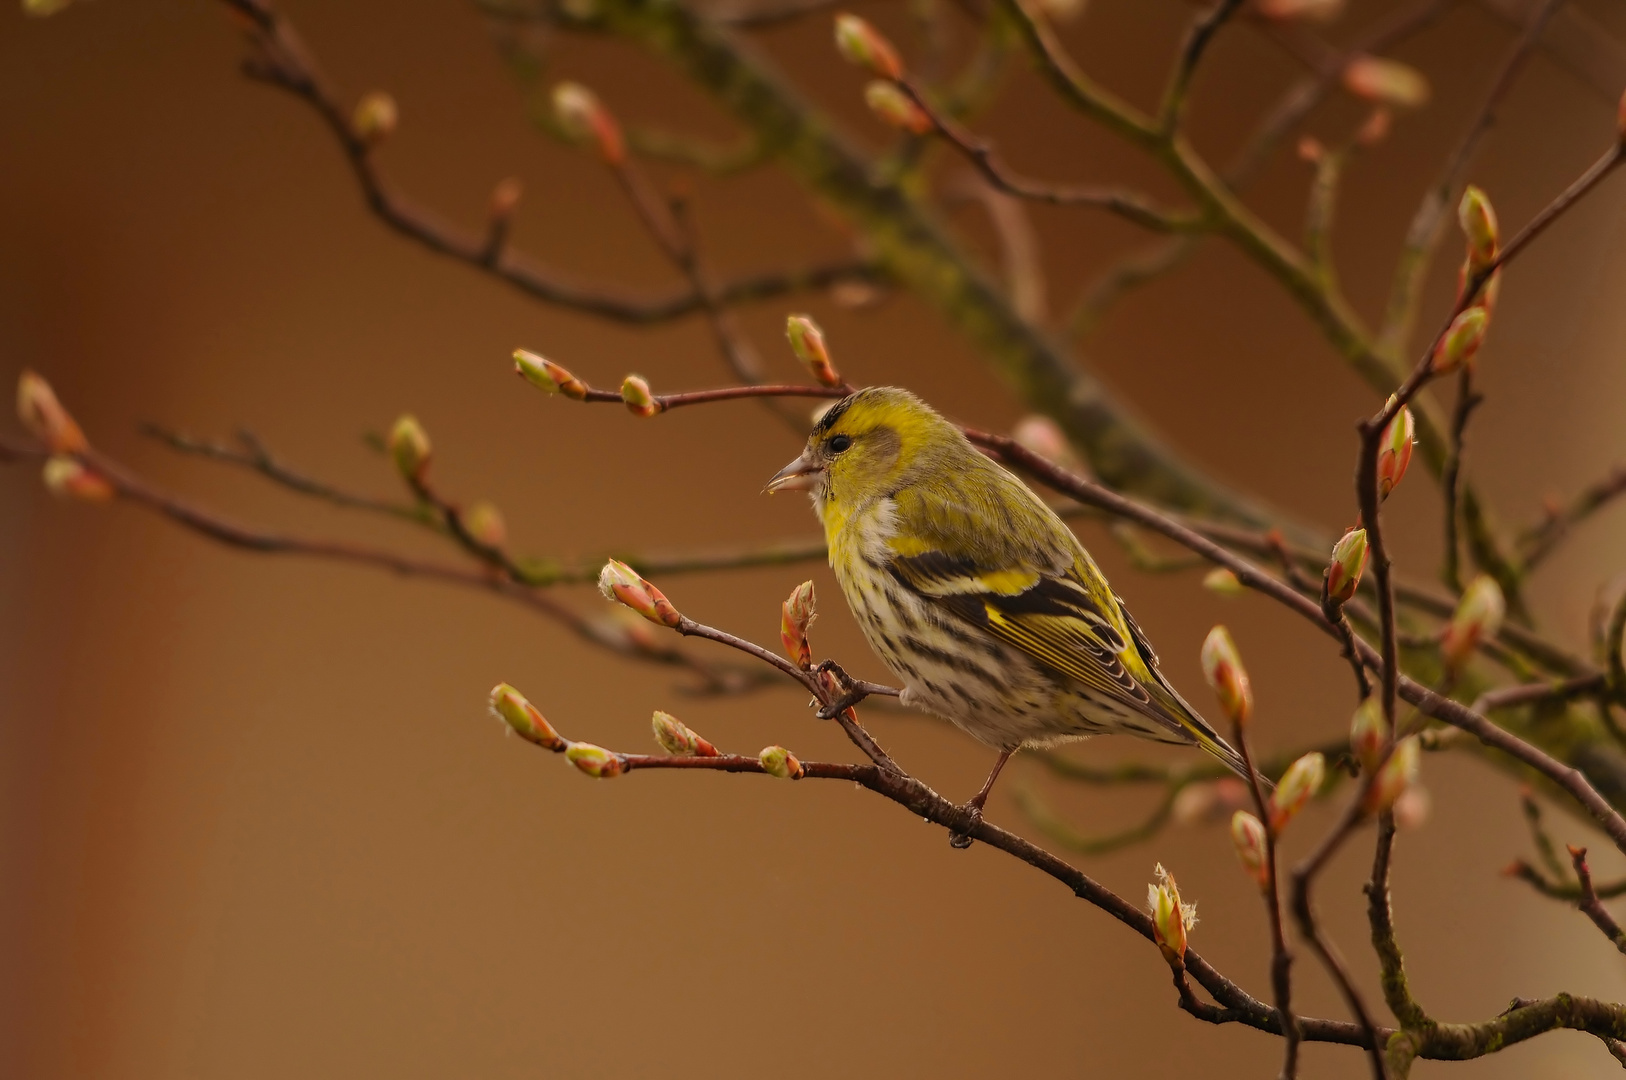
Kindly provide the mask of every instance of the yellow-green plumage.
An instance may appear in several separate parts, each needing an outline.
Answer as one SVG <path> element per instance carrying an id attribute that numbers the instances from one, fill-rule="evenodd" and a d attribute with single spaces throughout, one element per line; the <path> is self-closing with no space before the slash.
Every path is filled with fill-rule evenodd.
<path id="1" fill-rule="evenodd" d="M 1120 731 L 1157 741 L 1200 745 L 1241 773 L 1239 756 L 1169 685 L 1150 646 L 1077 538 L 1024 483 L 975 449 L 959 430 L 911 394 L 893 388 L 871 388 L 839 401 L 815 426 L 804 455 L 776 479 L 776 486 L 808 487 L 826 532 L 832 568 L 869 643 L 905 686 L 904 702 L 942 716 L 985 743 L 1005 751 Z"/>

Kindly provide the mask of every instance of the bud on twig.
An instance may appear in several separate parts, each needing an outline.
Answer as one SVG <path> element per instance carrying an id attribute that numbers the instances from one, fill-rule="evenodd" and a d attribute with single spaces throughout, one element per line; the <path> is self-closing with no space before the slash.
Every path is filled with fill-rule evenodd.
<path id="1" fill-rule="evenodd" d="M 1022 447 L 1067 470 L 1083 476 L 1090 476 L 1090 471 L 1071 444 L 1062 428 L 1050 417 L 1039 414 L 1031 414 L 1019 420 L 1011 430 L 1011 438 Z"/>
<path id="2" fill-rule="evenodd" d="M 1265 827 L 1254 814 L 1239 809 L 1232 817 L 1231 834 L 1238 857 L 1247 873 L 1263 888 L 1268 885 L 1267 839 Z"/>
<path id="3" fill-rule="evenodd" d="M 903 66 L 898 54 L 889 41 L 864 19 L 849 13 L 840 13 L 835 20 L 835 42 L 838 50 L 845 59 L 884 79 L 896 80 L 902 76 Z"/>
<path id="4" fill-rule="evenodd" d="M 588 619 L 585 628 L 594 639 L 619 652 L 633 655 L 660 656 L 666 652 L 654 628 L 643 618 L 628 608 L 616 606 Z"/>
<path id="5" fill-rule="evenodd" d="M 1227 597 L 1233 597 L 1241 595 L 1245 592 L 1245 588 L 1235 574 L 1226 567 L 1217 567 L 1207 573 L 1202 580 L 1203 587 L 1216 594 Z"/>
<path id="6" fill-rule="evenodd" d="M 715 746 L 665 711 L 655 710 L 652 717 L 652 729 L 657 743 L 670 754 L 678 756 L 693 756 L 710 757 L 719 756 Z"/>
<path id="7" fill-rule="evenodd" d="M 763 749 L 759 755 L 759 761 L 767 774 L 783 779 L 800 779 L 804 774 L 803 766 L 795 756 L 784 747 L 775 745 Z"/>
<path id="8" fill-rule="evenodd" d="M 1471 271 L 1478 272 L 1494 261 L 1499 251 L 1499 233 L 1496 215 L 1485 193 L 1478 186 L 1468 185 L 1464 191 L 1458 207 L 1458 220 L 1467 240 L 1468 259 Z"/>
<path id="9" fill-rule="evenodd" d="M 489 215 L 492 220 L 506 222 L 515 211 L 523 195 L 523 183 L 518 177 L 508 177 L 498 182 L 493 189 L 489 204 Z"/>
<path id="10" fill-rule="evenodd" d="M 793 352 L 820 384 L 829 387 L 843 386 L 843 379 L 832 362 L 821 329 L 811 316 L 804 314 L 794 314 L 787 318 L 786 333 Z"/>
<path id="11" fill-rule="evenodd" d="M 605 598 L 622 604 L 655 623 L 674 628 L 682 622 L 682 616 L 660 591 L 623 562 L 612 559 L 606 563 L 599 577 L 598 586 Z"/>
<path id="12" fill-rule="evenodd" d="M 1369 557 L 1366 529 L 1354 529 L 1344 534 L 1334 546 L 1326 577 L 1326 588 L 1329 599 L 1338 603 L 1348 602 L 1355 594 Z"/>
<path id="13" fill-rule="evenodd" d="M 1342 78 L 1345 88 L 1353 94 L 1366 100 L 1400 108 L 1412 108 L 1425 103 L 1431 94 L 1428 80 L 1415 69 L 1398 61 L 1370 56 L 1361 56 L 1351 61 L 1344 69 Z"/>
<path id="14" fill-rule="evenodd" d="M 410 414 L 403 414 L 393 425 L 388 440 L 388 448 L 398 470 L 404 478 L 410 481 L 421 480 L 429 465 L 431 457 L 431 445 L 426 433 L 415 417 Z"/>
<path id="15" fill-rule="evenodd" d="M 392 96 L 383 91 L 372 91 L 362 97 L 355 107 L 352 117 L 352 130 L 357 139 L 367 146 L 377 145 L 393 133 L 398 123 L 398 108 Z"/>
<path id="16" fill-rule="evenodd" d="M 1365 770 L 1371 771 L 1381 759 L 1389 738 L 1389 729 L 1380 700 L 1375 696 L 1367 696 L 1351 717 L 1350 744 L 1352 753 Z"/>
<path id="17" fill-rule="evenodd" d="M 60 403 L 50 385 L 40 376 L 29 370 L 24 370 L 19 377 L 17 392 L 17 410 L 20 422 L 54 454 L 76 454 L 88 450 L 88 442 L 79 426 Z"/>
<path id="18" fill-rule="evenodd" d="M 512 731 L 528 741 L 553 751 L 563 751 L 569 744 L 528 700 L 510 684 L 497 684 L 490 693 L 490 706 L 494 714 L 507 723 Z"/>
<path id="19" fill-rule="evenodd" d="M 1402 794 L 1415 782 L 1419 766 L 1420 745 L 1418 737 L 1414 735 L 1401 740 L 1396 743 L 1392 752 L 1373 778 L 1363 798 L 1363 811 L 1370 815 L 1389 809 Z"/>
<path id="20" fill-rule="evenodd" d="M 1277 835 L 1319 790 L 1325 780 L 1325 763 L 1322 753 L 1312 752 L 1297 759 L 1283 775 L 1269 802 L 1270 830 Z"/>
<path id="21" fill-rule="evenodd" d="M 625 144 L 619 124 L 591 90 L 575 82 L 564 82 L 555 86 L 552 97 L 555 117 L 560 128 L 568 137 L 580 143 L 592 143 L 602 160 L 609 165 L 618 166 L 625 161 Z"/>
<path id="22" fill-rule="evenodd" d="M 1301 20 L 1319 22 L 1329 22 L 1341 14 L 1345 5 L 1343 0 L 1256 0 L 1255 8 L 1259 15 L 1272 20 Z"/>
<path id="23" fill-rule="evenodd" d="M 1182 902 L 1174 877 L 1158 863 L 1154 870 L 1159 884 L 1148 884 L 1148 904 L 1154 924 L 1154 938 L 1170 965 L 1182 966 L 1187 947 L 1188 932 L 1197 922 L 1195 905 Z"/>
<path id="24" fill-rule="evenodd" d="M 816 616 L 816 605 L 814 585 L 812 581 L 805 581 L 796 587 L 782 605 L 781 639 L 786 656 L 799 667 L 805 670 L 812 665 L 812 654 L 807 631 Z"/>
<path id="25" fill-rule="evenodd" d="M 918 136 L 930 133 L 936 126 L 931 117 L 893 82 L 878 80 L 869 83 L 865 89 L 865 100 L 872 113 L 889 126 Z"/>
<path id="26" fill-rule="evenodd" d="M 1205 675 L 1227 717 L 1235 724 L 1245 725 L 1251 716 L 1253 700 L 1249 679 L 1233 640 L 1224 626 L 1215 626 L 1206 637 L 1201 650 L 1201 663 Z"/>
<path id="27" fill-rule="evenodd" d="M 1481 306 L 1474 306 L 1459 314 L 1437 344 L 1431 360 L 1431 368 L 1437 374 L 1447 374 L 1465 365 L 1472 369 L 1476 355 L 1484 340 L 1488 329 L 1489 317 L 1487 309 Z"/>
<path id="28" fill-rule="evenodd" d="M 45 486 L 52 494 L 60 498 L 94 502 L 109 501 L 116 493 L 106 479 L 86 466 L 76 458 L 58 455 L 48 459 L 43 467 L 42 478 Z"/>
<path id="29" fill-rule="evenodd" d="M 1380 106 L 1374 109 L 1356 132 L 1354 138 L 1355 143 L 1361 147 L 1370 148 L 1379 144 L 1387 138 L 1393 123 L 1393 114 L 1388 108 Z"/>
<path id="30" fill-rule="evenodd" d="M 461 523 L 464 530 L 470 537 L 489 548 L 500 549 L 506 544 L 507 538 L 505 521 L 499 509 L 493 504 L 487 501 L 481 501 L 476 503 L 461 515 Z"/>
<path id="31" fill-rule="evenodd" d="M 1377 484 L 1379 499 L 1386 499 L 1403 478 L 1410 462 L 1415 442 L 1415 421 L 1409 409 L 1402 407 L 1385 428 L 1380 439 L 1377 466 Z"/>
<path id="32" fill-rule="evenodd" d="M 647 380 L 637 375 L 629 375 L 624 379 L 621 389 L 622 400 L 634 415 L 645 418 L 652 417 L 663 411 L 663 406 L 653 397 Z"/>
<path id="33" fill-rule="evenodd" d="M 597 778 L 612 778 L 622 775 L 625 770 L 625 764 L 619 756 L 599 746 L 582 742 L 577 742 L 569 745 L 565 752 L 567 759 L 585 774 Z"/>
<path id="34" fill-rule="evenodd" d="M 513 354 L 516 372 L 533 385 L 548 393 L 557 393 L 575 400 L 585 400 L 588 388 L 569 371 L 560 365 L 528 350 L 516 349 Z"/>
<path id="35" fill-rule="evenodd" d="M 1431 811 L 1431 800 L 1428 790 L 1421 783 L 1412 783 L 1396 798 L 1390 809 L 1397 828 L 1407 830 L 1414 830 L 1425 824 Z"/>
<path id="36" fill-rule="evenodd" d="M 1442 642 L 1442 654 L 1448 667 L 1455 670 L 1466 662 L 1481 642 L 1494 636 L 1499 630 L 1505 615 L 1505 600 L 1500 586 L 1489 575 L 1479 575 L 1467 586 L 1447 627 Z"/>

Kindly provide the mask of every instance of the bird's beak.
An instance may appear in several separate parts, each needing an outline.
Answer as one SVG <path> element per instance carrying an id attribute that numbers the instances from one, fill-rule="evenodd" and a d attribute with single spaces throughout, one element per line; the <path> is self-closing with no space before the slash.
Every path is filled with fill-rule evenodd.
<path id="1" fill-rule="evenodd" d="M 825 470 L 823 466 L 816 463 L 805 452 L 773 476 L 764 489 L 769 494 L 784 490 L 811 490 L 816 486 Z"/>

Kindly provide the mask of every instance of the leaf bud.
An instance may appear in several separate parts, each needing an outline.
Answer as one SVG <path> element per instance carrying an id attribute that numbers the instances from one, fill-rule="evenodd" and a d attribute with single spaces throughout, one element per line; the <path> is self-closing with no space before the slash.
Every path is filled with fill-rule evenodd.
<path id="1" fill-rule="evenodd" d="M 601 572 L 598 584 L 601 593 L 606 599 L 623 604 L 652 622 L 669 627 L 676 627 L 682 622 L 682 616 L 657 588 L 643 578 L 624 562 L 612 559 L 607 562 Z"/>
<path id="2" fill-rule="evenodd" d="M 805 670 L 812 665 L 812 653 L 807 631 L 816 616 L 816 606 L 814 585 L 812 581 L 805 581 L 796 587 L 782 605 L 781 638 L 786 656 L 799 667 Z"/>
<path id="3" fill-rule="evenodd" d="M 398 125 L 398 107 L 392 96 L 384 91 L 372 91 L 363 96 L 356 105 L 352 117 L 352 129 L 355 136 L 364 145 L 375 146 L 390 136 Z"/>
<path id="4" fill-rule="evenodd" d="M 930 116 L 893 82 L 878 80 L 869 83 L 865 89 L 865 100 L 872 113 L 889 126 L 918 136 L 930 133 L 937 126 Z"/>
<path id="5" fill-rule="evenodd" d="M 487 501 L 479 501 L 461 515 L 461 524 L 466 533 L 481 544 L 491 549 L 501 549 L 507 542 L 506 524 L 499 508 Z"/>
<path id="6" fill-rule="evenodd" d="M 1436 346 L 1430 363 L 1435 374 L 1447 374 L 1465 365 L 1471 369 L 1488 330 L 1489 314 L 1485 307 L 1476 305 L 1458 314 Z"/>
<path id="7" fill-rule="evenodd" d="M 895 80 L 903 75 L 903 66 L 898 53 L 888 40 L 867 21 L 851 13 L 839 13 L 835 20 L 835 43 L 840 54 L 852 64 L 864 68 L 880 78 Z"/>
<path id="8" fill-rule="evenodd" d="M 1474 185 L 1467 185 L 1458 206 L 1458 220 L 1467 240 L 1468 259 L 1471 271 L 1480 271 L 1494 261 L 1499 252 L 1499 233 L 1496 215 L 1492 206 L 1482 189 Z"/>
<path id="9" fill-rule="evenodd" d="M 1402 479 L 1409 465 L 1415 443 L 1415 421 L 1409 409 L 1402 407 L 1385 428 L 1380 439 L 1377 466 L 1377 484 L 1379 499 L 1386 499 Z"/>
<path id="10" fill-rule="evenodd" d="M 53 454 L 76 454 L 88 450 L 88 442 L 78 424 L 62 406 L 48 382 L 33 371 L 24 370 L 19 377 L 17 392 L 17 410 L 20 421 L 29 432 L 46 445 Z"/>
<path id="11" fill-rule="evenodd" d="M 1204 674 L 1227 717 L 1235 724 L 1245 725 L 1251 716 L 1253 701 L 1250 682 L 1232 638 L 1225 626 L 1215 626 L 1206 637 L 1201 650 L 1201 661 Z"/>
<path id="12" fill-rule="evenodd" d="M 422 479 L 430 464 L 432 449 L 427 434 L 414 416 L 410 414 L 402 414 L 394 424 L 388 438 L 388 449 L 400 474 L 409 481 L 417 481 Z"/>
<path id="13" fill-rule="evenodd" d="M 1226 597 L 1241 596 L 1246 590 L 1238 578 L 1229 568 L 1217 567 L 1208 572 L 1202 580 L 1202 586 L 1215 594 Z"/>
<path id="14" fill-rule="evenodd" d="M 1414 735 L 1403 739 L 1396 743 L 1390 755 L 1373 777 L 1363 797 L 1363 811 L 1369 815 L 1379 813 L 1392 807 L 1398 798 L 1415 782 L 1419 767 L 1420 746 L 1418 737 Z"/>
<path id="15" fill-rule="evenodd" d="M 1154 868 L 1158 883 L 1148 885 L 1148 904 L 1154 924 L 1154 939 L 1171 965 L 1183 964 L 1190 929 L 1197 923 L 1195 904 L 1182 902 L 1174 877 L 1159 864 Z"/>
<path id="16" fill-rule="evenodd" d="M 1184 785 L 1175 797 L 1170 808 L 1171 817 L 1178 825 L 1187 826 L 1223 820 L 1236 810 L 1246 805 L 1250 798 L 1247 786 L 1238 777 L 1226 776 L 1210 781 L 1198 781 Z"/>
<path id="17" fill-rule="evenodd" d="M 769 775 L 783 779 L 800 779 L 804 774 L 803 765 L 787 748 L 775 745 L 763 749 L 759 755 L 759 761 L 764 771 Z"/>
<path id="18" fill-rule="evenodd" d="M 586 400 L 587 387 L 569 371 L 560 365 L 537 354 L 523 349 L 516 349 L 513 354 L 516 372 L 533 385 L 547 393 L 556 393 L 577 400 Z"/>
<path id="19" fill-rule="evenodd" d="M 492 689 L 489 699 L 492 712 L 508 724 L 509 728 L 525 740 L 555 752 L 564 750 L 569 744 L 525 697 L 511 685 L 502 682 Z"/>
<path id="20" fill-rule="evenodd" d="M 787 338 L 795 355 L 821 385 L 833 388 L 843 386 L 843 379 L 833 364 L 825 342 L 822 330 L 810 315 L 794 314 L 788 317 L 786 327 Z"/>
<path id="21" fill-rule="evenodd" d="M 42 472 L 43 483 L 52 494 L 60 498 L 92 502 L 102 502 L 110 500 L 116 494 L 110 483 L 76 458 L 57 454 L 46 460 Z"/>
<path id="22" fill-rule="evenodd" d="M 645 418 L 652 417 L 663 411 L 664 406 L 653 397 L 647 380 L 637 375 L 628 375 L 623 381 L 621 392 L 622 399 L 630 412 L 637 416 Z"/>
<path id="23" fill-rule="evenodd" d="M 1237 855 L 1247 873 L 1264 889 L 1268 883 L 1267 837 L 1265 827 L 1255 815 L 1244 810 L 1237 810 L 1231 821 L 1231 835 Z"/>
<path id="24" fill-rule="evenodd" d="M 652 716 L 652 729 L 656 741 L 667 753 L 678 756 L 690 756 L 713 757 L 718 756 L 718 750 L 710 743 L 676 718 L 664 711 L 656 710 Z"/>
<path id="25" fill-rule="evenodd" d="M 1260 16 L 1274 20 L 1300 20 L 1318 22 L 1328 22 L 1338 17 L 1344 9 L 1345 0 L 1256 0 L 1255 9 Z"/>
<path id="26" fill-rule="evenodd" d="M 565 752 L 566 758 L 585 774 L 597 778 L 612 778 L 622 775 L 625 771 L 625 764 L 621 757 L 599 746 L 582 742 L 576 742 L 569 745 Z"/>
<path id="27" fill-rule="evenodd" d="M 1270 827 L 1273 834 L 1278 834 L 1321 788 L 1325 778 L 1325 763 L 1322 753 L 1312 752 L 1301 757 L 1291 764 L 1270 796 L 1269 807 Z"/>
<path id="28" fill-rule="evenodd" d="M 1505 614 L 1505 600 L 1501 589 L 1495 580 L 1487 575 L 1479 575 L 1466 587 L 1442 639 L 1442 654 L 1448 667 L 1454 669 L 1461 667 L 1483 641 L 1495 636 L 1502 624 Z"/>
<path id="29" fill-rule="evenodd" d="M 1058 466 L 1079 475 L 1089 477 L 1090 471 L 1073 447 L 1060 425 L 1050 417 L 1040 414 L 1029 414 L 1018 421 L 1011 430 L 1011 438 L 1019 445 Z"/>
<path id="30" fill-rule="evenodd" d="M 1430 86 L 1425 76 L 1411 66 L 1389 59 L 1364 55 L 1351 60 L 1345 67 L 1342 74 L 1343 85 L 1349 92 L 1363 99 L 1399 108 L 1411 108 L 1424 104 L 1430 96 Z"/>
<path id="31" fill-rule="evenodd" d="M 1335 543 L 1326 576 L 1326 587 L 1328 598 L 1342 604 L 1352 598 L 1356 593 L 1369 556 L 1366 529 L 1355 529 L 1347 532 Z"/>
<path id="32" fill-rule="evenodd" d="M 1352 716 L 1350 735 L 1351 752 L 1368 772 L 1375 767 L 1381 759 L 1389 738 L 1389 728 L 1380 700 L 1374 695 L 1364 699 Z"/>
<path id="33" fill-rule="evenodd" d="M 494 186 L 489 203 L 489 217 L 495 221 L 507 221 L 515 211 L 523 195 L 523 183 L 518 177 L 506 177 Z"/>
<path id="34" fill-rule="evenodd" d="M 592 143 L 602 160 L 608 165 L 619 166 L 625 161 L 625 142 L 618 122 L 592 91 L 575 82 L 562 82 L 553 89 L 552 99 L 555 117 L 560 129 L 570 138 L 579 143 Z"/>

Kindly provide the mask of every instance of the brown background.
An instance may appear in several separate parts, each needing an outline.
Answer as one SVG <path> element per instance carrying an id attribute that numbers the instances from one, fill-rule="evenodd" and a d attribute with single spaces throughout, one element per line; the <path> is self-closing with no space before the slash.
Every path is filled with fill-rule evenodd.
<path id="1" fill-rule="evenodd" d="M 505 737 L 481 709 L 487 686 L 515 681 L 569 734 L 633 750 L 646 744 L 648 710 L 667 706 L 731 749 L 783 742 L 809 757 L 850 753 L 788 690 L 732 701 L 685 699 L 672 674 L 628 665 L 494 599 L 358 570 L 223 551 L 128 507 L 61 506 L 17 467 L 0 475 L 0 1075 L 23 1077 L 1074 1075 L 1274 1076 L 1279 1043 L 1239 1027 L 1211 1029 L 1179 1013 L 1155 951 L 1048 880 L 983 847 L 961 854 L 896 808 L 841 786 L 654 774 L 602 785 Z M 88 3 L 46 23 L 0 15 L 0 383 L 27 365 L 46 373 L 101 446 L 166 484 L 254 523 L 426 547 L 417 537 L 307 505 L 239 475 L 171 457 L 134 433 L 142 418 L 213 434 L 247 423 L 291 459 L 358 488 L 389 493 L 391 473 L 357 438 L 411 408 L 431 430 L 447 490 L 497 499 L 521 550 L 562 554 L 619 545 L 674 547 L 808 534 L 806 506 L 756 494 L 796 443 L 755 407 L 727 406 L 644 422 L 527 393 L 503 359 L 515 344 L 541 349 L 605 384 L 638 369 L 667 389 L 719 381 L 719 364 L 699 322 L 637 332 L 540 306 L 395 237 L 366 216 L 333 144 L 304 107 L 234 75 L 241 50 L 216 4 Z M 1353 419 L 1374 403 L 1270 282 L 1218 245 L 1177 276 L 1124 304 L 1092 347 L 1092 363 L 1179 447 L 1328 530 L 1347 520 Z M 472 223 L 497 177 L 526 178 L 518 242 L 579 274 L 659 287 L 675 280 L 592 162 L 536 136 L 482 26 L 464 3 L 291 3 L 290 12 L 343 88 L 394 90 L 404 119 L 383 160 L 407 188 Z M 1511 271 L 1483 372 L 1490 398 L 1473 429 L 1474 474 L 1508 516 L 1528 520 L 1546 491 L 1568 491 L 1624 455 L 1623 182 L 1616 180 Z M 1436 812 L 1399 853 L 1396 910 L 1418 993 L 1438 1017 L 1478 1020 L 1520 995 L 1626 993 L 1620 960 L 1579 916 L 1496 876 L 1525 849 L 1512 783 L 1474 760 L 1433 758 L 1424 766 Z M 1085 531 L 1181 684 L 1203 701 L 1195 651 L 1213 621 L 1231 624 L 1255 673 L 1261 743 L 1282 749 L 1342 730 L 1348 680 L 1323 640 L 1258 599 L 1218 600 L 1186 576 L 1136 575 L 1099 533 Z M 1436 73 L 1436 101 L 1352 170 L 1337 241 L 1351 297 L 1370 316 L 1415 199 L 1506 45 L 1505 30 L 1466 10 L 1400 53 Z M 1538 59 L 1475 171 L 1509 225 L 1523 220 L 1595 155 L 1611 133 L 1611 106 Z M 811 300 L 855 379 L 907 383 L 959 417 L 998 427 L 1020 412 L 934 315 L 897 298 L 861 316 Z M 1084 866 L 1132 898 L 1161 859 L 1200 903 L 1199 948 L 1258 994 L 1266 994 L 1263 917 L 1219 827 L 1193 827 Z M 842 240 L 779 173 L 700 186 L 699 217 L 718 265 L 744 269 L 840 252 Z M 1151 168 L 1051 100 L 1025 72 L 984 125 L 1033 174 L 1153 183 Z M 1101 0 L 1070 38 L 1100 78 L 1150 103 L 1187 12 L 1176 3 Z M 624 116 L 726 134 L 730 128 L 670 72 L 620 46 L 563 41 L 557 71 L 598 84 Z M 1254 33 L 1227 33 L 1199 85 L 1193 120 L 1205 150 L 1221 156 L 1294 72 Z M 1574 642 L 1597 583 L 1620 569 L 1626 521 L 1617 513 L 1589 527 L 1540 578 L 1542 617 Z M 779 598 L 817 567 L 671 580 L 673 598 L 706 619 L 771 642 Z M 1039 212 L 1055 309 L 1137 235 L 1086 211 Z M 927 720 L 875 718 L 892 753 L 951 796 L 970 793 L 990 754 Z M 1617 1068 L 1594 1039 L 1560 1033 L 1474 1066 L 1420 1065 L 1415 1076 L 1607 1075 Z M 823 16 L 764 40 L 869 140 L 881 135 L 856 104 L 861 78 L 831 59 Z M 1145 809 L 1145 793 L 1065 791 L 1020 761 L 990 815 L 1020 827 L 1010 790 L 1027 782 L 1091 831 L 1114 829 Z M 1369 990 L 1358 844 L 1327 875 L 1321 905 Z M 1409 573 L 1433 576 L 1438 501 L 1420 480 L 1391 503 Z M 1284 154 L 1252 200 L 1295 233 L 1306 170 Z M 880 678 L 844 612 L 827 606 L 816 644 Z M 777 302 L 751 311 L 746 323 L 776 370 L 789 376 Z M 1321 1014 L 1345 1015 L 1321 972 L 1303 964 L 1300 999 Z M 1363 1076 L 1356 1054 L 1310 1047 L 1309 1076 Z M 1334 137 L 1358 114 L 1340 102 L 1312 126 Z M 1139 751 L 1109 740 L 1078 751 L 1094 761 Z M 1290 839 L 1299 848 L 1329 816 L 1318 807 Z M 1435 319 L 1450 285 L 1442 271 L 1430 296 Z M 598 611 L 596 594 L 572 589 L 566 602 Z M 1592 834 L 1560 816 L 1564 839 Z M 875 9 L 901 37 L 903 15 Z"/>

